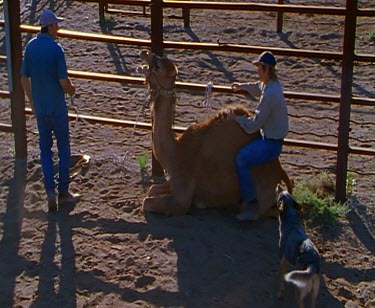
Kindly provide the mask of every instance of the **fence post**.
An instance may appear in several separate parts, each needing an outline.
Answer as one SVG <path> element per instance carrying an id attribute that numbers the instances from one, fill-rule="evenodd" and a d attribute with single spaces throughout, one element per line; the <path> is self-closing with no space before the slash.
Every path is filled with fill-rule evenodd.
<path id="1" fill-rule="evenodd" d="M 277 33 L 282 33 L 283 29 L 283 12 L 281 12 L 279 11 L 277 15 Z M 278 0 L 278 4 L 284 4 L 284 0 Z"/>
<path id="2" fill-rule="evenodd" d="M 151 51 L 159 56 L 163 56 L 163 0 L 151 0 Z M 159 177 L 164 176 L 164 171 L 162 167 L 155 157 L 153 152 L 152 154 L 152 176 Z M 153 140 L 153 133 L 152 138 Z M 153 126 L 153 120 L 152 123 Z"/>
<path id="3" fill-rule="evenodd" d="M 99 18 L 100 22 L 104 22 L 105 20 L 105 12 L 106 12 L 108 8 L 108 4 L 103 2 L 99 2 Z"/>
<path id="4" fill-rule="evenodd" d="M 15 144 L 15 155 L 17 159 L 27 159 L 27 142 L 26 127 L 25 104 L 25 98 L 21 81 L 22 46 L 21 32 L 20 27 L 20 4 L 19 0 L 5 0 L 4 6 L 7 47 L 7 60 L 8 82 L 11 104 L 11 117 L 14 134 Z"/>
<path id="5" fill-rule="evenodd" d="M 190 9 L 191 8 L 183 6 L 185 7 L 182 8 L 182 15 L 184 22 L 184 27 L 186 28 L 190 28 Z"/>
<path id="6" fill-rule="evenodd" d="M 353 65 L 355 45 L 356 25 L 356 21 L 358 5 L 358 0 L 346 0 L 345 26 L 344 29 L 343 55 L 342 66 L 341 91 L 338 134 L 338 146 L 336 172 L 336 194 L 335 196 L 336 202 L 346 202 L 346 185 L 349 150 L 350 113 L 351 108 L 353 77 Z"/>
<path id="7" fill-rule="evenodd" d="M 151 51 L 159 56 L 163 56 L 163 0 L 151 0 Z"/>

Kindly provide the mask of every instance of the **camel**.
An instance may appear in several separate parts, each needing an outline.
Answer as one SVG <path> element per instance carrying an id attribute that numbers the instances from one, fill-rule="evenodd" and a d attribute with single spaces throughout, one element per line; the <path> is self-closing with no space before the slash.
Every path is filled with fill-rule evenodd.
<path id="1" fill-rule="evenodd" d="M 139 72 L 145 75 L 145 82 L 148 86 L 152 105 L 153 129 L 153 153 L 168 176 L 164 183 L 152 185 L 143 201 L 143 212 L 148 212 L 165 214 L 170 216 L 185 215 L 193 205 L 198 208 L 217 208 L 239 210 L 241 200 L 234 160 L 239 149 L 259 136 L 260 131 L 253 134 L 247 134 L 234 120 L 226 119 L 226 115 L 233 112 L 237 114 L 250 116 L 250 112 L 246 108 L 239 106 L 234 106 L 223 109 L 207 120 L 190 125 L 180 136 L 176 136 L 172 128 L 176 101 L 175 82 L 178 71 L 173 62 L 166 57 L 159 57 L 148 51 L 144 50 L 139 54 L 145 64 L 138 68 Z M 275 197 L 275 188 L 282 180 L 286 185 L 289 192 L 292 188 L 291 181 L 281 166 L 278 159 L 252 169 L 253 178 L 259 204 L 260 216 L 269 216 L 276 204 Z"/>

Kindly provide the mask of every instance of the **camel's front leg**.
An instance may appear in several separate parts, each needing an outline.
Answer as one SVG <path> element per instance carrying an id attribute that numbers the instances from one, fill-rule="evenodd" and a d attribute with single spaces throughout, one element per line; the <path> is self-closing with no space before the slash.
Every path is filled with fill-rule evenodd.
<path id="1" fill-rule="evenodd" d="M 167 215 L 175 216 L 182 215 L 186 214 L 191 206 L 193 195 L 194 187 L 192 183 L 188 181 L 183 179 L 179 179 L 175 180 L 172 179 L 170 182 L 170 194 L 166 194 L 147 197 L 143 200 L 143 211 L 148 212 L 163 213 Z"/>
<path id="2" fill-rule="evenodd" d="M 170 182 L 168 179 L 166 182 L 158 184 L 153 184 L 150 188 L 147 195 L 149 196 L 147 197 L 152 197 L 160 195 L 169 194 L 170 192 Z"/>

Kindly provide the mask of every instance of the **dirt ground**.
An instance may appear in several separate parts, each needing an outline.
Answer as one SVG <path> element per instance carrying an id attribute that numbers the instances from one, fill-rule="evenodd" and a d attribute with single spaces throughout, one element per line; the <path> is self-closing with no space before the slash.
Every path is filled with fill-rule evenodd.
<path id="1" fill-rule="evenodd" d="M 157 215 L 144 215 L 141 210 L 142 200 L 151 181 L 149 161 L 145 175 L 141 172 L 135 157 L 146 151 L 150 154 L 151 132 L 136 126 L 126 127 L 89 122 L 81 118 L 71 122 L 71 140 L 73 153 L 71 190 L 83 196 L 75 208 L 59 210 L 56 214 L 47 214 L 39 155 L 35 117 L 27 116 L 28 142 L 28 161 L 15 163 L 13 135 L 0 131 L 0 307 L 295 307 L 293 288 L 288 286 L 284 301 L 277 300 L 279 254 L 278 249 L 278 221 L 270 218 L 253 223 L 238 224 L 232 212 L 193 210 L 189 215 L 169 218 Z M 321 283 L 317 307 L 375 307 L 375 217 L 374 198 L 375 165 L 373 156 L 350 155 L 348 170 L 354 174 L 353 193 L 349 201 L 351 210 L 342 222 L 323 229 L 306 228 L 322 256 Z M 182 20 L 172 17 L 182 15 L 180 10 L 165 10 L 164 39 L 174 41 L 222 42 L 270 47 L 342 51 L 343 18 L 315 15 L 285 14 L 283 33 L 276 34 L 276 13 L 201 11 L 191 10 L 191 29 L 184 28 Z M 75 1 L 23 0 L 21 10 L 22 23 L 36 25 L 41 9 L 50 8 L 65 19 L 60 27 L 70 30 L 112 34 L 143 39 L 150 39 L 150 18 L 136 15 L 120 14 L 107 15 L 103 23 L 98 22 L 98 4 Z M 74 102 L 78 107 L 78 114 L 150 123 L 150 108 L 142 109 L 148 97 L 146 86 L 79 79 L 72 79 L 78 90 Z M 178 81 L 201 84 L 228 85 L 235 81 L 257 80 L 256 69 L 251 63 L 258 55 L 206 51 L 172 50 L 164 51 L 179 67 Z M 135 70 L 141 63 L 139 55 L 141 47 L 58 38 L 65 51 L 69 69 L 141 77 Z M 334 61 L 278 56 L 279 75 L 286 91 L 339 95 L 341 83 L 341 65 Z M 290 119 L 290 139 L 336 143 L 339 106 L 335 103 L 288 100 Z M 208 116 L 227 105 L 241 102 L 253 110 L 258 102 L 242 95 L 214 93 L 211 108 L 203 107 L 205 92 L 177 90 L 176 125 L 185 127 Z M 336 156 L 333 152 L 286 146 L 280 158 L 285 169 L 295 182 L 323 171 L 335 172 Z M 352 106 L 350 142 L 352 146 L 375 148 L 375 112 L 373 107 Z M 359 97 L 375 98 L 375 63 L 356 63 L 354 70 L 353 94 Z M 356 53 L 375 54 L 375 18 L 358 18 Z M 0 123 L 11 124 L 9 99 L 0 98 Z M 7 90 L 6 64 L 0 63 L 0 90 Z M 322 1 L 314 0 L 303 4 L 341 6 L 345 4 L 343 0 Z M 362 0 L 359 7 L 375 9 L 373 0 Z M 0 33 L 0 52 L 5 55 L 4 28 Z M 83 165 L 80 159 L 85 154 L 91 157 L 89 165 Z M 33 35 L 23 34 L 24 45 Z"/>

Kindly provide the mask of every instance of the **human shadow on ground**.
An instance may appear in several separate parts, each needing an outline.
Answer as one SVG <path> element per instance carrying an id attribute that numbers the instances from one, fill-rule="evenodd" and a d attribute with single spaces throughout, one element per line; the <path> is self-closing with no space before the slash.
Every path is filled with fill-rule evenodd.
<path id="1" fill-rule="evenodd" d="M 14 165 L 13 179 L 10 185 L 6 206 L 6 212 L 3 218 L 3 234 L 0 243 L 0 288 L 1 292 L 0 301 L 0 307 L 11 307 L 15 304 L 13 297 L 17 277 L 22 271 L 25 260 L 19 257 L 19 250 L 21 239 L 22 224 L 24 211 L 25 189 L 26 183 L 27 165 L 26 160 L 20 159 L 16 159 Z"/>
<path id="2" fill-rule="evenodd" d="M 164 290 L 162 286 L 149 290 L 139 291 L 129 287 L 121 287 L 119 284 L 105 281 L 102 276 L 103 274 L 99 268 L 88 271 L 81 270 L 74 273 L 71 269 L 67 274 L 74 275 L 75 285 L 77 289 L 91 293 L 118 294 L 124 302 L 132 303 L 140 300 L 151 303 L 158 307 L 181 306 L 181 301 L 179 292 L 168 291 Z M 108 240 L 114 243 L 118 243 L 119 241 L 117 236 L 124 233 L 137 234 L 140 238 L 145 237 L 150 234 L 149 229 L 147 224 L 139 222 L 129 222 L 122 219 L 115 220 L 101 218 L 97 215 L 86 212 L 70 216 L 70 228 L 97 229 L 106 234 L 113 234 L 113 238 Z M 105 258 L 102 262 L 106 262 Z"/>
<path id="3" fill-rule="evenodd" d="M 75 257 L 72 235 L 72 220 L 69 214 L 69 206 L 72 205 L 67 205 L 68 208 L 62 208 L 57 212 L 48 214 L 48 223 L 43 244 L 42 245 L 41 255 L 39 265 L 39 281 L 36 300 L 31 307 L 51 307 L 51 305 L 59 307 L 76 307 L 76 288 Z M 56 254 L 59 250 L 61 253 L 61 268 L 55 262 Z M 58 287 L 54 286 L 58 280 Z M 58 246 L 59 242 L 60 248 Z"/>

